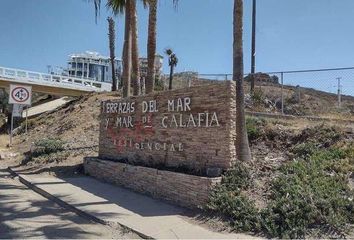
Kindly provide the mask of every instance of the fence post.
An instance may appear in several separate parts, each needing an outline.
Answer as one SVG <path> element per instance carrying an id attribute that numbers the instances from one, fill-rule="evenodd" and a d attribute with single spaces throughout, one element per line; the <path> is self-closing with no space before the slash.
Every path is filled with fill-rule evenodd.
<path id="1" fill-rule="evenodd" d="M 338 96 L 338 108 L 341 108 L 341 77 L 339 77 L 337 78 L 338 82 L 338 88 L 337 92 Z"/>
<path id="2" fill-rule="evenodd" d="M 284 75 L 283 77 L 284 73 L 282 71 L 281 73 L 281 114 L 284 115 L 284 92 L 283 94 L 284 86 L 284 80 L 283 82 L 284 78 L 283 80 Z"/>
<path id="3" fill-rule="evenodd" d="M 300 85 L 298 85 L 296 86 L 297 100 L 300 105 L 301 101 L 301 90 Z"/>

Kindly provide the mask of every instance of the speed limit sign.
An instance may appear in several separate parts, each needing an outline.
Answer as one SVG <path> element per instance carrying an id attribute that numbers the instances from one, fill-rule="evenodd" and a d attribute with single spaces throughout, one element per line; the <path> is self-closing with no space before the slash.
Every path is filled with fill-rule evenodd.
<path id="1" fill-rule="evenodd" d="M 11 104 L 30 105 L 31 105 L 32 90 L 31 86 L 17 85 L 10 85 L 9 103 Z"/>

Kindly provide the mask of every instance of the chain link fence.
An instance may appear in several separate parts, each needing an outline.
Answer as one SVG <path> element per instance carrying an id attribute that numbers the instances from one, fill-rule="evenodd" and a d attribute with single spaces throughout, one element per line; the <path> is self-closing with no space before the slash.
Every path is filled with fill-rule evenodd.
<path id="1" fill-rule="evenodd" d="M 247 110 L 255 112 L 265 112 L 270 113 L 303 116 L 333 117 L 354 120 L 354 67 L 352 68 L 342 68 L 292 71 L 274 72 L 250 74 L 245 74 L 245 98 Z M 232 81 L 232 74 L 201 74 L 194 72 L 175 73 L 173 83 L 175 88 L 181 88 L 223 81 Z M 252 94 L 250 90 L 250 83 L 253 76 L 255 83 L 255 87 Z"/>

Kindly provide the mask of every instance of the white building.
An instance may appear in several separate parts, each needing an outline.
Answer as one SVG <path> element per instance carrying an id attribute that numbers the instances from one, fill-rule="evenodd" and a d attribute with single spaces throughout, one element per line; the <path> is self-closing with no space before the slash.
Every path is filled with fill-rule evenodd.
<path id="1" fill-rule="evenodd" d="M 103 56 L 96 52 L 85 51 L 87 52 L 79 54 L 74 54 L 70 55 L 68 62 L 68 68 L 65 72 L 70 76 L 74 77 L 91 79 L 96 81 L 103 82 L 112 82 L 112 73 L 110 59 L 109 57 Z M 156 79 L 161 79 L 163 68 L 163 56 L 159 55 L 156 55 L 155 60 L 155 71 Z M 139 58 L 140 70 L 141 79 L 144 80 L 146 79 L 148 67 L 148 62 L 147 58 Z M 119 83 L 122 75 L 122 60 L 116 60 L 115 69 L 116 75 Z"/>
<path id="2" fill-rule="evenodd" d="M 85 78 L 90 79 L 101 82 L 112 82 L 112 70 L 110 60 L 110 58 L 105 56 L 99 55 L 99 53 L 86 51 L 85 53 L 78 54 L 74 54 L 70 55 L 68 62 L 68 72 L 69 76 L 81 78 Z M 115 70 L 118 81 L 121 79 L 122 65 L 122 60 L 116 60 L 115 66 Z"/>
<path id="3" fill-rule="evenodd" d="M 155 58 L 155 78 L 160 80 L 163 72 L 163 56 L 159 55 L 156 55 Z M 145 79 L 147 77 L 148 67 L 148 59 L 146 58 L 139 58 L 140 70 L 140 75 L 142 76 L 140 77 Z"/>

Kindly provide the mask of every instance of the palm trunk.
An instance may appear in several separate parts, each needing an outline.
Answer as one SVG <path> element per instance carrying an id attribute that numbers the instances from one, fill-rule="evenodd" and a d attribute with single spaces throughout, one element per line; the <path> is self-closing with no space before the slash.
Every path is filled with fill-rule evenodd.
<path id="1" fill-rule="evenodd" d="M 169 90 L 172 90 L 173 88 L 172 84 L 173 80 L 174 69 L 174 65 L 172 64 L 170 67 L 170 71 L 169 86 Z"/>
<path id="2" fill-rule="evenodd" d="M 157 0 L 149 0 L 149 13 L 148 34 L 148 43 L 147 48 L 148 66 L 148 70 L 146 82 L 146 93 L 150 93 L 154 91 L 155 79 L 155 63 L 156 47 L 157 17 Z"/>
<path id="3" fill-rule="evenodd" d="M 112 72 L 112 91 L 116 91 L 117 89 L 117 80 L 115 70 L 115 23 L 113 19 L 113 18 L 110 17 L 106 20 L 108 20 L 109 26 L 109 40 L 110 56 Z"/>
<path id="4" fill-rule="evenodd" d="M 131 20 L 132 40 L 132 71 L 133 91 L 133 95 L 140 95 L 140 79 L 139 62 L 139 58 L 138 39 L 137 18 L 136 4 L 136 0 L 132 0 L 130 8 L 131 12 Z"/>
<path id="5" fill-rule="evenodd" d="M 255 60 L 256 48 L 256 0 L 253 0 L 252 15 L 252 44 L 251 68 L 251 88 L 250 90 L 251 94 L 254 94 L 255 80 L 255 64 L 256 58 Z"/>
<path id="6" fill-rule="evenodd" d="M 131 37 L 130 10 L 129 12 L 131 0 L 127 0 L 126 2 L 125 21 L 125 33 L 124 37 L 123 58 L 123 97 L 128 97 L 130 96 L 131 74 L 131 46 L 132 44 Z"/>
<path id="7" fill-rule="evenodd" d="M 236 141 L 235 143 L 237 159 L 240 161 L 251 161 L 251 156 L 248 139 L 246 126 L 244 106 L 244 99 L 243 76 L 243 16 L 243 0 L 234 0 L 234 21 L 233 32 L 234 36 L 233 49 L 233 80 L 236 81 Z"/>

